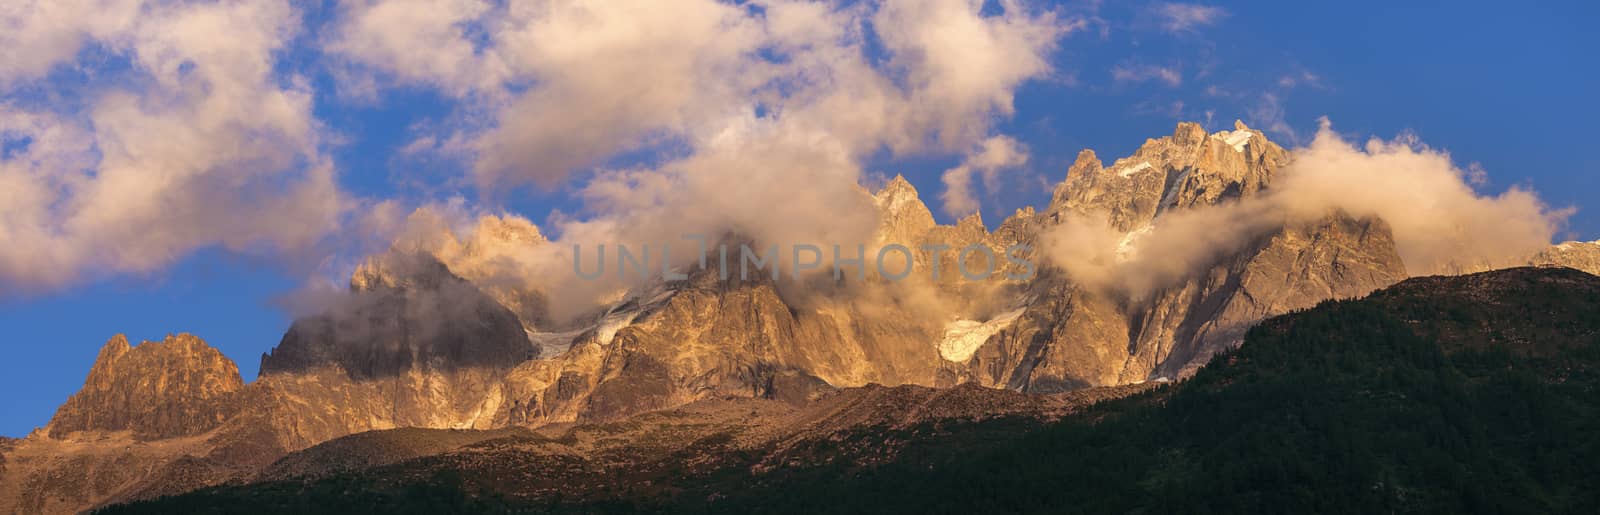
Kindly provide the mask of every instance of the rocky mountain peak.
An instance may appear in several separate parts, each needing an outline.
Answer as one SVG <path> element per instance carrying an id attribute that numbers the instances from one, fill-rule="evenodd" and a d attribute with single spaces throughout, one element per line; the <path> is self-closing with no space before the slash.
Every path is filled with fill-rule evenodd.
<path id="1" fill-rule="evenodd" d="M 1091 149 L 1080 152 L 1063 183 L 1057 187 L 1047 212 L 1059 219 L 1062 213 L 1073 213 L 1091 218 L 1105 218 L 1112 227 L 1125 233 L 1152 222 L 1161 211 L 1211 205 L 1224 201 L 1253 195 L 1267 187 L 1276 171 L 1289 161 L 1288 152 L 1268 140 L 1264 134 L 1236 121 L 1234 130 L 1209 133 L 1197 122 L 1179 122 L 1171 136 L 1148 140 L 1132 154 L 1106 166 Z"/>
<path id="2" fill-rule="evenodd" d="M 470 282 L 452 273 L 442 262 L 430 255 L 390 252 L 368 259 L 352 277 L 352 294 L 342 303 L 320 315 L 296 320 L 277 347 L 262 359 L 261 374 L 310 370 L 335 364 L 356 378 L 385 377 L 422 367 L 448 369 L 463 367 L 507 368 L 537 355 L 517 317 Z"/>
<path id="3" fill-rule="evenodd" d="M 964 231 L 976 229 L 986 231 L 981 212 L 974 212 L 962 218 L 957 223 L 957 228 Z"/>
<path id="4" fill-rule="evenodd" d="M 365 292 L 383 289 L 436 289 L 449 280 L 459 280 L 444 263 L 430 255 L 415 253 L 393 251 L 369 257 L 359 265 L 353 273 L 350 282 L 351 291 Z"/>
<path id="5" fill-rule="evenodd" d="M 884 187 L 874 194 L 875 199 L 880 201 L 909 200 L 917 199 L 919 194 L 915 187 L 901 174 L 896 174 Z"/>
<path id="6" fill-rule="evenodd" d="M 1207 131 L 1199 123 L 1193 122 L 1180 122 L 1176 127 L 1172 137 L 1173 142 L 1180 145 L 1193 145 L 1199 143 L 1205 139 L 1208 135 Z"/>
<path id="7" fill-rule="evenodd" d="M 81 390 L 70 398 L 57 412 L 48 426 L 50 436 L 59 437 L 78 431 L 96 430 L 107 431 L 132 430 L 136 437 L 148 439 L 190 435 L 207 431 L 224 421 L 230 412 L 225 400 L 244 385 L 235 364 L 199 338 L 187 333 L 169 336 L 158 342 L 145 342 L 133 347 L 124 335 L 116 335 L 103 346 Z"/>
<path id="8" fill-rule="evenodd" d="M 488 242 L 502 242 L 532 244 L 547 241 L 537 226 L 527 219 L 517 216 L 499 216 L 485 215 L 480 218 L 469 241 L 469 245 L 473 243 Z"/>
<path id="9" fill-rule="evenodd" d="M 486 216 L 482 216 L 464 243 L 462 256 L 442 255 L 440 259 L 453 269 L 461 269 L 458 273 L 468 274 L 483 266 L 482 261 L 499 259 L 506 256 L 524 252 L 533 247 L 548 241 L 541 233 L 538 227 L 528 220 L 517 216 Z"/>
<path id="10" fill-rule="evenodd" d="M 434 233 L 394 247 L 386 253 L 369 258 L 356 269 L 351 280 L 352 291 L 367 291 L 377 287 L 437 289 L 452 277 L 475 283 L 486 294 L 515 314 L 526 332 L 534 332 L 548 324 L 546 292 L 529 278 L 523 263 L 534 249 L 548 242 L 536 225 L 524 218 L 512 215 L 502 216 L 482 216 L 464 240 L 457 237 L 455 232 L 441 224 Z"/>
<path id="11" fill-rule="evenodd" d="M 880 223 L 877 235 L 881 241 L 909 244 L 924 234 L 936 224 L 930 210 L 920 199 L 917 189 L 901 175 L 896 175 L 890 182 L 873 195 L 880 214 Z"/>

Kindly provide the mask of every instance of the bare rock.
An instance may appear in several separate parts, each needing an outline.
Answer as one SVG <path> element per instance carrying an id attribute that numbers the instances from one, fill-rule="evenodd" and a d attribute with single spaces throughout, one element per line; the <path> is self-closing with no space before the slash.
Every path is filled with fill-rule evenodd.
<path id="1" fill-rule="evenodd" d="M 101 350 L 81 390 L 60 407 L 47 428 L 51 436 L 60 437 L 72 432 L 89 430 L 110 431 L 131 430 L 139 439 L 158 439 L 200 434 L 218 426 L 234 413 L 235 407 L 230 401 L 234 393 L 244 386 L 235 363 L 198 338 L 188 334 L 178 334 L 157 342 L 145 342 L 133 348 L 123 334 L 113 337 Z"/>

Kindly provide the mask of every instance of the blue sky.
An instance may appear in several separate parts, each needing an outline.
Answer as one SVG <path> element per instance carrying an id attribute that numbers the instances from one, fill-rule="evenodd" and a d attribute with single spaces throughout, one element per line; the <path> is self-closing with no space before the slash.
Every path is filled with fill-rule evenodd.
<path id="1" fill-rule="evenodd" d="M 1600 68 L 1593 64 L 1600 37 L 1582 23 L 1600 18 L 1593 2 L 1552 2 L 1520 7 L 1488 2 L 1291 4 L 1276 2 L 1213 3 L 1209 22 L 1175 29 L 1148 3 L 1105 5 L 1092 12 L 1075 3 L 1059 7 L 1091 17 L 1084 29 L 1066 35 L 1049 55 L 1051 74 L 1022 83 L 1015 91 L 1015 115 L 998 117 L 993 129 L 1025 144 L 1033 156 L 1021 170 L 1005 175 L 999 191 L 981 190 L 982 213 L 991 226 L 1018 207 L 1043 203 L 1079 150 L 1092 147 L 1107 161 L 1129 153 L 1147 138 L 1166 136 L 1179 120 L 1207 121 L 1211 130 L 1229 129 L 1237 117 L 1287 146 L 1308 143 L 1323 115 L 1342 133 L 1357 138 L 1413 133 L 1432 148 L 1448 150 L 1458 166 L 1481 165 L 1490 179 L 1479 191 L 1498 192 L 1515 185 L 1532 188 L 1552 207 L 1579 207 L 1558 239 L 1600 239 L 1600 215 L 1589 200 L 1600 188 L 1600 154 L 1592 152 L 1600 121 Z M 100 275 L 64 286 L 0 297 L 6 359 L 0 363 L 0 434 L 17 437 L 46 422 L 57 406 L 80 387 L 98 349 L 112 334 L 125 333 L 134 341 L 157 339 L 169 333 L 193 332 L 235 360 L 246 379 L 254 378 L 260 355 L 277 343 L 290 320 L 278 301 L 303 282 L 306 268 L 210 245 L 154 269 Z M 426 86 L 397 84 L 366 100 L 338 94 L 340 75 L 325 65 L 316 43 L 337 15 L 320 7 L 300 20 L 306 34 L 278 53 L 280 73 L 304 76 L 314 99 L 312 114 L 333 137 L 316 143 L 333 164 L 337 187 L 357 197 L 424 203 L 460 196 L 475 203 L 479 193 L 462 178 L 469 164 L 457 160 L 408 157 L 401 152 L 423 128 L 476 123 L 464 100 Z M 494 205 L 542 224 L 551 210 L 582 211 L 573 196 L 586 177 L 581 173 L 550 190 L 522 187 L 498 190 Z M 896 157 L 885 152 L 865 161 L 872 174 L 905 174 L 931 202 L 942 189 L 940 174 L 963 160 L 956 152 Z M 64 108 L 98 76 L 58 68 L 43 85 L 6 89 L 6 102 Z M 122 58 L 109 50 L 89 68 L 111 76 Z M 649 152 L 612 155 L 609 165 L 648 162 L 658 157 Z"/>

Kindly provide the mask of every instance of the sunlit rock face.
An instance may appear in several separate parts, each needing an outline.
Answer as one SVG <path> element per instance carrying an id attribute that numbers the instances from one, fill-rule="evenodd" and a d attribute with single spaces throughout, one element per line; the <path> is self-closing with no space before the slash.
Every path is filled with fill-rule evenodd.
<path id="1" fill-rule="evenodd" d="M 1240 342 L 1245 330 L 1264 318 L 1312 306 L 1325 299 L 1359 296 L 1407 277 L 1387 226 L 1381 220 L 1352 218 L 1341 213 L 1328 213 L 1325 218 L 1311 222 L 1271 225 L 1178 280 L 1144 295 L 1132 296 L 1085 287 L 1059 271 L 1047 271 L 1029 286 L 1031 302 L 1011 326 L 996 333 L 960 367 L 952 367 L 956 380 L 1030 391 L 1054 391 L 1090 386 L 1122 384 L 1187 375 L 1219 351 Z M 1129 248 L 1165 217 L 1188 210 L 1202 210 L 1255 197 L 1270 189 L 1274 175 L 1292 159 L 1289 153 L 1256 131 L 1237 123 L 1234 130 L 1208 134 L 1196 124 L 1182 123 L 1170 137 L 1149 140 L 1133 154 L 1106 167 L 1091 150 L 1081 153 L 1047 208 L 1026 226 L 1037 227 L 1035 234 L 1057 224 L 1104 221 Z"/>
<path id="2" fill-rule="evenodd" d="M 1539 253 L 1530 260 L 1530 264 L 1541 266 L 1562 266 L 1581 270 L 1591 274 L 1600 275 L 1600 241 L 1593 242 L 1567 242 L 1553 246 Z"/>
<path id="3" fill-rule="evenodd" d="M 139 439 L 160 439 L 203 433 L 219 425 L 235 412 L 232 396 L 244 386 L 235 363 L 190 334 L 178 334 L 157 342 L 144 342 L 134 348 L 123 334 L 115 336 L 102 348 L 81 390 L 60 407 L 48 426 L 51 435 L 60 436 L 80 431 L 130 431 Z"/>

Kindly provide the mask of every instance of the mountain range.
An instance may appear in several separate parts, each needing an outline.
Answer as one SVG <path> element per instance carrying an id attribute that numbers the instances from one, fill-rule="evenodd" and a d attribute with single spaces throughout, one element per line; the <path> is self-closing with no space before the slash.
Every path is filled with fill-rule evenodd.
<path id="1" fill-rule="evenodd" d="M 404 429 L 357 434 L 291 454 L 252 480 L 115 508 L 110 513 L 164 513 L 207 510 L 302 512 L 580 512 L 835 513 L 1018 512 L 1065 513 L 1225 512 L 1592 513 L 1600 501 L 1591 484 L 1599 476 L 1600 366 L 1600 277 L 1566 268 L 1518 268 L 1462 276 L 1413 278 L 1362 299 L 1333 301 L 1266 321 L 1250 331 L 1243 346 L 1217 355 L 1191 379 L 1177 384 L 1089 388 L 1070 394 L 1030 395 L 969 385 L 940 390 L 905 386 L 843 389 L 805 406 L 764 399 L 712 399 L 619 422 L 533 430 L 460 431 Z"/>
<path id="2" fill-rule="evenodd" d="M 338 491 L 372 491 L 376 504 L 415 499 L 454 509 L 471 502 L 603 508 L 609 502 L 696 503 L 685 508 L 751 507 L 757 498 L 726 486 L 757 477 L 757 492 L 832 490 L 818 483 L 828 466 L 911 474 L 908 464 L 934 463 L 974 471 L 1030 452 L 1040 430 L 1093 439 L 1110 418 L 1139 438 L 1153 434 L 1149 424 L 1241 394 L 1234 375 L 1283 380 L 1276 348 L 1293 348 L 1315 362 L 1322 348 L 1292 337 L 1301 323 L 1327 328 L 1347 310 L 1405 326 L 1418 345 L 1450 358 L 1533 342 L 1530 358 L 1517 354 L 1513 368 L 1556 362 L 1588 378 L 1594 333 L 1573 311 L 1594 302 L 1594 276 L 1600 272 L 1600 242 L 1557 244 L 1525 262 L 1550 268 L 1412 280 L 1385 220 L 1332 210 L 1314 216 L 1266 220 L 1173 271 L 1137 275 L 1138 282 L 1092 280 L 1059 266 L 1042 266 L 1027 280 L 925 280 L 895 283 L 876 277 L 819 286 L 772 280 L 725 281 L 706 270 L 690 271 L 686 279 L 635 284 L 595 310 L 564 317 L 554 307 L 573 295 L 513 273 L 518 250 L 552 243 L 520 217 L 486 217 L 463 236 L 447 230 L 370 257 L 356 269 L 340 302 L 295 321 L 247 384 L 232 361 L 191 334 L 133 345 L 120 335 L 105 343 L 80 390 L 28 438 L 0 441 L 0 510 L 60 514 L 193 492 L 169 502 L 293 502 L 286 497 Z M 868 196 L 878 209 L 876 243 L 983 245 L 998 253 L 1025 243 L 1042 264 L 1056 260 L 1063 229 L 1087 226 L 1118 241 L 1114 251 L 1087 259 L 1093 271 L 1142 262 L 1177 241 L 1153 227 L 1267 195 L 1295 156 L 1246 125 L 1211 134 L 1197 124 L 1184 124 L 1108 165 L 1091 151 L 1082 151 L 1044 208 L 1019 210 L 990 231 L 976 214 L 951 225 L 938 225 L 912 185 L 899 176 Z M 1182 501 L 1209 486 L 1196 471 L 1212 464 L 1196 425 L 1183 441 L 1130 454 L 1171 476 L 1125 478 L 1155 494 L 1150 503 Z M 933 450 L 935 443 L 972 441 L 1021 440 L 966 461 Z M 1517 495 L 1545 496 L 1552 510 L 1593 504 L 1592 494 L 1518 487 Z M 1575 303 L 1547 313 L 1522 309 L 1542 300 L 1517 293 L 1523 285 Z M 1219 509 L 1261 508 L 1289 493 L 1271 491 L 1214 505 Z M 1421 482 L 1415 470 L 1388 471 L 1380 459 L 1360 473 Z M 1533 378 L 1486 376 L 1536 389 L 1560 382 L 1535 369 Z M 918 251 L 914 260 L 953 271 L 955 255 Z M 1577 342 L 1571 363 L 1552 356 L 1571 349 L 1548 347 L 1529 334 Z M 1518 305 L 1529 317 L 1511 324 L 1483 306 Z M 1404 498 L 1408 485 L 1380 477 L 1373 491 Z M 1451 361 L 1450 381 L 1471 385 L 1478 377 Z M 1360 340 L 1361 333 L 1329 331 L 1326 339 L 1342 344 Z M 1421 507 L 1460 507 L 1432 498 L 1412 498 Z M 1530 323 L 1557 317 L 1546 335 Z M 1505 394 L 1518 386 L 1497 384 L 1485 394 Z M 1397 351 L 1381 347 L 1355 362 Z M 1106 507 L 1156 509 L 1159 503 Z"/>

